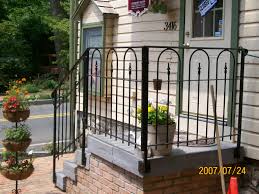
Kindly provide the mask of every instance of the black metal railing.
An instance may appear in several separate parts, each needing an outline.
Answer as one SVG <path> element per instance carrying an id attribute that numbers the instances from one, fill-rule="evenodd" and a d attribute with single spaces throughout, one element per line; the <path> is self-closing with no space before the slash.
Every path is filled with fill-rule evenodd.
<path id="1" fill-rule="evenodd" d="M 236 157 L 239 157 L 242 121 L 243 87 L 245 58 L 247 50 L 240 48 L 209 48 L 143 46 L 145 47 L 88 48 L 53 93 L 54 99 L 54 140 L 53 161 L 54 165 L 53 174 L 55 174 L 55 164 L 60 155 L 69 151 L 74 151 L 77 146 L 82 147 L 82 164 L 85 164 L 86 134 L 90 133 L 105 136 L 143 151 L 145 171 L 149 168 L 148 161 L 152 156 L 148 154 L 150 149 L 154 151 L 163 146 L 167 148 L 172 145 L 178 146 L 201 146 L 215 143 L 215 129 L 211 98 L 209 89 L 211 84 L 215 86 L 216 107 L 221 140 L 236 143 L 237 147 Z M 160 105 L 166 107 L 165 128 L 166 140 L 161 141 L 158 135 L 161 131 L 158 124 L 158 109 Z M 151 101 L 155 110 L 155 119 L 152 133 L 155 138 L 153 140 L 149 128 L 150 121 Z M 174 137 L 171 130 L 169 120 L 171 113 L 175 113 L 174 119 L 176 130 Z"/>

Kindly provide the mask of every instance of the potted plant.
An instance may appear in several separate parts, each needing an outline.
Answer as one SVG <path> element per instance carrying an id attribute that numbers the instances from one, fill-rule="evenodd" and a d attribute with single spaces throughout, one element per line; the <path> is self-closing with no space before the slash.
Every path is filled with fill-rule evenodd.
<path id="1" fill-rule="evenodd" d="M 13 122 L 20 122 L 25 120 L 29 117 L 30 113 L 29 106 L 29 97 L 28 93 L 29 92 L 24 89 L 23 84 L 27 81 L 25 80 L 27 79 L 23 78 L 20 80 L 18 80 L 10 84 L 9 89 L 10 90 L 6 91 L 6 95 L 3 100 L 3 115 L 8 121 Z"/>
<path id="2" fill-rule="evenodd" d="M 165 0 L 151 0 L 150 7 L 151 12 L 156 13 L 166 14 L 167 12 L 167 6 L 165 2 Z"/>
<path id="3" fill-rule="evenodd" d="M 27 149 L 31 142 L 31 137 L 30 139 L 31 133 L 28 126 L 26 125 L 19 125 L 19 126 L 6 129 L 5 132 L 5 138 L 2 142 L 4 147 L 9 151 L 14 152 L 20 151 L 24 151 Z"/>
<path id="4" fill-rule="evenodd" d="M 16 164 L 15 153 L 9 152 L 5 152 L 2 154 L 3 160 L 0 165 L 0 173 L 5 177 L 8 179 L 13 180 L 23 180 L 29 177 L 33 172 L 34 171 L 33 162 L 32 158 L 22 160 L 17 163 Z"/>
<path id="5" fill-rule="evenodd" d="M 172 151 L 172 145 L 176 129 L 176 125 L 172 114 L 170 113 L 167 105 L 158 105 L 158 108 L 151 103 L 149 103 L 148 108 L 148 145 L 158 145 L 156 146 L 150 146 L 151 148 L 152 154 L 155 156 L 164 156 L 169 155 Z M 137 110 L 137 117 L 139 121 L 141 121 L 142 113 L 141 109 L 139 107 Z"/>

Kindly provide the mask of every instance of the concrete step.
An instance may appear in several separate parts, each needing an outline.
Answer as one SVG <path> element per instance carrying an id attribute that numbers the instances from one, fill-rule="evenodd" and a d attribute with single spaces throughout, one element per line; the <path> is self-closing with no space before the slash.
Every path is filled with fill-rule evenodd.
<path id="1" fill-rule="evenodd" d="M 60 172 L 56 172 L 56 187 L 63 191 L 66 191 L 66 177 L 64 173 L 62 172 L 64 171 L 58 171 Z"/>
<path id="2" fill-rule="evenodd" d="M 77 169 L 78 165 L 74 162 L 76 161 L 72 161 L 69 160 L 65 161 L 64 160 L 64 164 L 63 171 L 64 175 L 71 179 L 71 180 L 76 181 L 77 173 Z"/>

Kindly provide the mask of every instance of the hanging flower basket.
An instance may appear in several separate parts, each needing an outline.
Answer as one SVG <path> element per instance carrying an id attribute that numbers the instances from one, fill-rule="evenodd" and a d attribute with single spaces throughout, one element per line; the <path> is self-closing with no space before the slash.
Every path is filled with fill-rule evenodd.
<path id="1" fill-rule="evenodd" d="M 33 140 L 29 139 L 28 140 L 20 142 L 13 141 L 7 140 L 3 140 L 2 142 L 3 146 L 8 150 L 6 151 L 15 152 L 19 152 L 17 151 L 21 152 L 26 150 L 31 143 L 31 141 Z"/>
<path id="2" fill-rule="evenodd" d="M 30 110 L 28 108 L 27 110 L 19 111 L 12 112 L 10 111 L 3 111 L 3 114 L 4 118 L 11 122 L 20 122 L 24 121 L 28 118 L 30 114 Z"/>
<path id="3" fill-rule="evenodd" d="M 153 86 L 154 90 L 161 90 L 162 83 L 162 79 L 153 79 Z"/>
<path id="4" fill-rule="evenodd" d="M 1 174 L 5 177 L 10 180 L 22 180 L 26 179 L 31 176 L 34 170 L 34 168 L 32 164 L 31 166 L 24 168 L 21 170 L 15 171 L 11 169 L 3 169 L 1 170 Z"/>

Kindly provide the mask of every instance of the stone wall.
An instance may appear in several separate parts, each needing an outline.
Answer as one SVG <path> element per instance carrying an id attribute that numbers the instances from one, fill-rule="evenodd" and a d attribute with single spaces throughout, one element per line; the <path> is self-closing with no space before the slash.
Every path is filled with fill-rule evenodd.
<path id="1" fill-rule="evenodd" d="M 133 174 L 128 172 L 121 168 L 115 165 L 108 162 L 101 158 L 91 154 L 90 163 L 89 169 L 78 167 L 77 172 L 77 181 L 75 182 L 67 178 L 66 186 L 66 190 L 68 194 L 116 194 L 114 193 L 123 194 L 221 194 L 220 175 L 199 175 L 198 169 L 192 170 L 185 170 L 181 172 L 176 173 L 164 176 L 151 177 L 147 177 L 141 178 Z M 230 179 L 226 176 L 227 181 Z"/>

